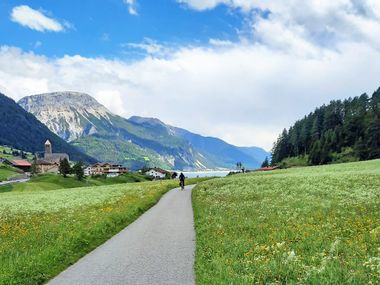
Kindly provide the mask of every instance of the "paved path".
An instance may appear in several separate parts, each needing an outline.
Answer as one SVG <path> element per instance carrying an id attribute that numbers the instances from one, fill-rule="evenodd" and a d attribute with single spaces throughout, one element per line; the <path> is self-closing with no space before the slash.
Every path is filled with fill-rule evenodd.
<path id="1" fill-rule="evenodd" d="M 9 184 L 22 183 L 28 182 L 30 179 L 28 178 L 24 178 L 26 179 L 17 179 L 4 181 L 0 182 L 0 186 Z"/>
<path id="2" fill-rule="evenodd" d="M 184 191 L 176 189 L 170 191 L 153 207 L 121 232 L 81 259 L 47 284 L 54 285 L 106 285 L 151 284 L 180 285 L 195 284 L 193 268 L 195 244 L 195 237 L 193 225 L 193 214 L 191 200 L 191 194 L 192 186 L 188 186 Z"/>

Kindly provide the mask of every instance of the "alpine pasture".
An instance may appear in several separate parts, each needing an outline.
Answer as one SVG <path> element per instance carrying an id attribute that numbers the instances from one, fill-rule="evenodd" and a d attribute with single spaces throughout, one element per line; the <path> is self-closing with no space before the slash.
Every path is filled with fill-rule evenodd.
<path id="1" fill-rule="evenodd" d="M 84 255 L 111 237 L 132 222 L 145 211 L 156 203 L 165 192 L 178 186 L 178 180 L 146 182 L 86 187 L 48 191 L 14 191 L 0 194 L 0 285 L 21 284 L 42 284 L 56 275 Z M 195 183 L 203 179 L 189 179 L 188 183 Z"/>
<path id="2" fill-rule="evenodd" d="M 380 160 L 373 161 L 291 169 L 242 175 L 208 181 L 197 186 L 193 193 L 193 202 L 197 243 L 195 264 L 197 284 L 380 284 Z"/>

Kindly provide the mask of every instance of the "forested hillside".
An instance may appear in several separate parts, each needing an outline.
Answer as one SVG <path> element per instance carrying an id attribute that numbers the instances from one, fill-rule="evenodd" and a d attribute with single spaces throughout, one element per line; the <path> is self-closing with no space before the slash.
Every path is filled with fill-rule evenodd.
<path id="1" fill-rule="evenodd" d="M 275 144 L 272 151 L 273 153 L 272 163 L 276 164 L 289 157 L 303 157 L 308 160 L 308 163 L 313 165 L 324 164 L 336 161 L 346 161 L 363 160 L 380 158 L 380 88 L 370 97 L 366 94 L 356 97 L 343 100 L 331 101 L 329 105 L 324 105 L 295 123 L 289 130 L 284 129 Z"/>
<path id="2" fill-rule="evenodd" d="M 64 152 L 69 154 L 72 160 L 81 160 L 85 162 L 95 162 L 96 160 L 89 156 L 84 154 L 74 147 L 69 144 L 53 133 L 43 124 L 39 121 L 31 114 L 27 112 L 11 99 L 0 93 L 0 145 L 7 145 L 15 148 L 34 153 L 39 152 L 44 150 L 44 142 L 48 139 L 52 142 L 54 152 Z"/>

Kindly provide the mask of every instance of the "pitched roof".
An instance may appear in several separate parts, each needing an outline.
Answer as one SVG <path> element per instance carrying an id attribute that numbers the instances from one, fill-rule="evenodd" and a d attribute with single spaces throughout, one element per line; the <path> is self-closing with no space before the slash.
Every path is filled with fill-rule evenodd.
<path id="1" fill-rule="evenodd" d="M 279 167 L 277 166 L 272 166 L 274 167 L 269 166 L 267 167 L 263 167 L 258 170 L 263 171 L 269 171 L 279 169 Z"/>
<path id="2" fill-rule="evenodd" d="M 44 160 L 37 160 L 36 163 L 38 165 L 56 165 L 59 163 L 56 163 Z"/>
<path id="3" fill-rule="evenodd" d="M 32 164 L 25 160 L 12 160 L 11 162 L 13 166 L 26 167 L 30 167 L 31 165 Z"/>
<path id="4" fill-rule="evenodd" d="M 147 171 L 148 172 L 153 170 L 162 174 L 171 173 L 167 171 L 160 168 L 152 168 Z"/>

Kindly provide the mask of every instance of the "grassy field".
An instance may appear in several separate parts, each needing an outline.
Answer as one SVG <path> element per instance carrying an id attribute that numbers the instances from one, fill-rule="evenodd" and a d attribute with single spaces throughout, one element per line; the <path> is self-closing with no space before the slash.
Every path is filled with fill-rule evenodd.
<path id="1" fill-rule="evenodd" d="M 1 146 L 0 144 L 0 157 L 3 158 L 10 160 L 19 159 L 21 159 L 21 157 L 16 157 L 12 155 L 12 150 L 21 152 L 20 150 L 16 149 L 6 146 Z M 32 160 L 33 158 L 33 154 L 29 152 L 25 152 L 25 154 L 28 160 Z M 6 154 L 3 153 L 5 150 Z"/>
<path id="2" fill-rule="evenodd" d="M 46 174 L 37 176 L 31 178 L 31 180 L 25 183 L 10 184 L 2 186 L 0 186 L 0 193 L 4 192 L 17 191 L 28 191 L 55 190 L 65 188 L 73 188 L 82 187 L 97 186 L 118 184 L 125 183 L 141 182 L 150 181 L 150 178 L 147 176 L 135 173 L 127 173 L 118 177 L 111 178 L 99 177 L 96 178 L 89 177 L 79 182 L 74 176 L 69 176 L 65 178 L 63 176 L 54 174 Z"/>
<path id="3" fill-rule="evenodd" d="M 178 181 L 167 181 L 147 182 L 76 188 L 51 191 L 10 192 L 0 194 L 0 285 L 20 284 L 24 285 L 41 284 L 53 277 L 87 253 L 121 230 L 157 202 L 160 197 L 170 189 L 178 187 Z M 187 183 L 194 183 L 201 180 L 189 179 Z"/>
<path id="4" fill-rule="evenodd" d="M 315 167 L 301 168 L 234 176 L 210 181 L 198 185 L 193 193 L 197 244 L 195 265 L 198 284 L 380 284 L 380 160 Z"/>
<path id="5" fill-rule="evenodd" d="M 12 177 L 19 175 L 21 173 L 18 170 L 10 166 L 0 163 L 0 181 L 3 181 L 7 180 Z"/>

